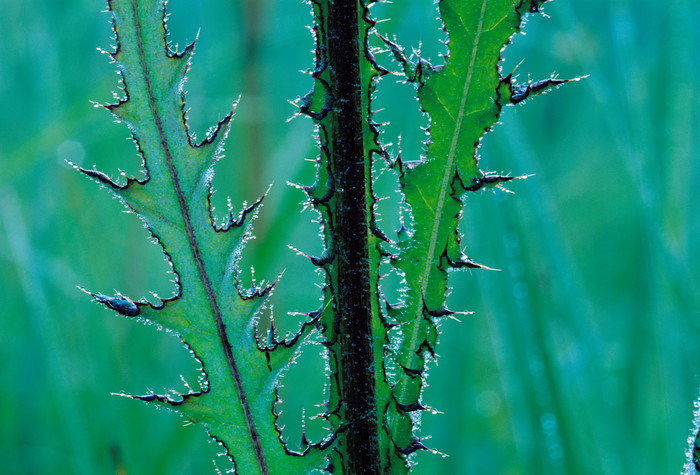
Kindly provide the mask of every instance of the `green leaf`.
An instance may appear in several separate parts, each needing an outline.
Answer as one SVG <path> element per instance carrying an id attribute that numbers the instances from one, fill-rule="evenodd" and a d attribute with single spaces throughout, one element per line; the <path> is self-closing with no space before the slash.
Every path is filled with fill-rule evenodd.
<path id="1" fill-rule="evenodd" d="M 177 294 L 154 304 L 144 301 L 134 301 L 120 294 L 113 297 L 91 292 L 96 300 L 125 316 L 142 318 L 177 333 L 203 367 L 199 386 L 185 393 L 151 394 L 130 397 L 164 406 L 179 412 L 191 421 L 203 423 L 212 437 L 222 443 L 234 462 L 238 473 L 269 473 L 285 466 L 291 472 L 306 472 L 321 465 L 332 437 L 313 447 L 303 440 L 305 458 L 290 452 L 280 440 L 274 407 L 280 375 L 294 358 L 294 346 L 312 330 L 311 322 L 306 322 L 298 333 L 278 342 L 273 327 L 265 339 L 255 336 L 258 316 L 272 290 L 272 285 L 243 291 L 237 283 L 236 265 L 250 232 L 250 222 L 263 198 L 236 215 L 231 209 L 222 224 L 215 223 L 210 203 L 213 165 L 220 158 L 233 113 L 226 116 L 203 141 L 197 143 L 188 130 L 184 112 L 183 85 L 193 49 L 193 43 L 181 52 L 170 51 L 165 28 L 165 2 L 158 0 L 113 0 L 109 2 L 117 43 L 116 51 L 111 54 L 122 76 L 124 98 L 106 107 L 120 120 L 127 124 L 142 156 L 146 177 L 141 181 L 130 178 L 120 185 L 98 170 L 81 170 L 111 189 L 131 210 L 140 216 L 171 262 L 177 283 Z"/>
<path id="2" fill-rule="evenodd" d="M 453 314 L 446 306 L 448 268 L 485 268 L 466 256 L 461 249 L 458 226 L 465 195 L 485 187 L 499 187 L 516 177 L 485 172 L 479 169 L 478 147 L 483 135 L 493 127 L 506 103 L 517 103 L 532 95 L 566 82 L 553 78 L 521 86 L 513 84 L 511 76 L 502 77 L 499 66 L 501 50 L 519 30 L 525 13 L 538 11 L 543 1 L 483 0 L 441 0 L 438 7 L 448 39 L 448 54 L 443 65 L 434 66 L 421 58 L 407 58 L 401 46 L 383 37 L 385 43 L 401 66 L 408 80 L 416 83 L 419 102 L 430 121 L 426 156 L 414 161 L 397 160 L 395 166 L 400 172 L 400 185 L 411 214 L 409 229 L 402 229 L 396 244 L 398 251 L 391 261 L 406 279 L 403 302 L 391 310 L 398 326 L 390 332 L 390 355 L 398 369 L 392 390 L 395 403 L 388 408 L 392 438 L 407 452 L 423 447 L 416 438 L 408 439 L 405 432 L 411 412 L 426 409 L 420 398 L 425 381 L 426 356 L 435 357 L 438 319 Z"/>
<path id="3" fill-rule="evenodd" d="M 464 197 L 482 188 L 499 187 L 516 177 L 480 171 L 477 150 L 482 137 L 496 122 L 505 104 L 516 104 L 568 81 L 554 78 L 522 84 L 500 74 L 500 52 L 519 29 L 525 12 L 536 12 L 543 1 L 483 0 L 441 0 L 438 5 L 449 41 L 444 64 L 435 66 L 421 58 L 407 58 L 399 45 L 380 36 L 401 65 L 408 81 L 414 82 L 421 107 L 431 121 L 425 156 L 413 161 L 387 161 L 388 154 L 379 141 L 379 125 L 374 122 L 372 99 L 377 81 L 389 72 L 374 59 L 377 51 L 369 45 L 376 26 L 368 11 L 375 0 L 312 0 L 316 54 L 313 89 L 299 102 L 300 111 L 313 119 L 318 127 L 319 149 L 316 183 L 302 188 L 321 217 L 325 251 L 310 260 L 325 272 L 326 280 L 320 309 L 310 313 L 298 332 L 279 341 L 274 323 L 264 336 L 256 333 L 259 317 L 275 284 L 243 290 L 238 282 L 237 264 L 250 232 L 250 223 L 264 197 L 235 215 L 232 208 L 222 222 L 215 221 L 211 206 L 213 166 L 221 154 L 234 112 L 219 122 L 201 143 L 192 138 L 186 123 L 183 86 L 194 45 L 173 53 L 167 42 L 164 0 L 113 0 L 109 3 L 118 47 L 112 55 L 124 80 L 123 98 L 106 107 L 121 121 L 127 123 L 143 159 L 145 180 L 127 179 L 122 185 L 98 170 L 80 170 L 111 189 L 130 210 L 138 214 L 163 248 L 176 276 L 177 295 L 153 303 L 90 292 L 95 300 L 126 317 L 139 317 L 176 333 L 203 366 L 198 387 L 185 393 L 151 394 L 130 397 L 167 407 L 204 426 L 225 447 L 239 473 L 304 473 L 321 467 L 333 473 L 408 473 L 415 450 L 429 450 L 418 435 L 419 411 L 428 409 L 421 400 L 427 358 L 434 358 L 438 340 L 438 319 L 453 314 L 446 306 L 448 268 L 485 268 L 462 253 L 458 226 Z M 302 434 L 301 453 L 290 452 L 277 427 L 279 377 L 295 358 L 299 344 L 317 328 L 328 357 L 328 399 L 322 417 L 329 422 L 330 435 L 313 445 Z M 373 174 L 383 166 L 399 170 L 399 185 L 411 214 L 393 242 L 377 224 Z M 389 262 L 405 281 L 401 303 L 389 304 L 379 289 L 379 267 Z"/>

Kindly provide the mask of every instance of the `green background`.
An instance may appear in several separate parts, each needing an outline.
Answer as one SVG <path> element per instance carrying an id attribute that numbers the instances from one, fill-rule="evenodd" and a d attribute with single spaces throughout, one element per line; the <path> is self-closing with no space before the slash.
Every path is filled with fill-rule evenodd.
<path id="1" fill-rule="evenodd" d="M 417 454 L 415 473 L 534 474 L 664 474 L 681 472 L 700 379 L 700 224 L 696 184 L 700 178 L 697 135 L 700 99 L 697 89 L 700 5 L 697 1 L 556 0 L 544 8 L 550 18 L 535 16 L 504 54 L 506 73 L 516 68 L 521 80 L 589 75 L 586 79 L 504 111 L 501 124 L 487 136 L 480 151 L 482 169 L 535 175 L 510 187 L 516 194 L 484 192 L 468 197 L 462 226 L 467 255 L 502 272 L 477 271 L 453 273 L 450 308 L 474 313 L 443 323 L 438 362 L 432 365 L 424 402 L 440 413 L 423 415 L 424 443 L 447 455 Z M 140 161 L 124 127 L 89 101 L 108 102 L 119 81 L 113 66 L 96 48 L 110 49 L 110 28 L 103 2 L 83 0 L 0 0 L 0 324 L 0 470 L 6 474 L 201 474 L 228 467 L 200 426 L 185 426 L 181 417 L 109 393 L 158 391 L 196 379 L 197 366 L 177 339 L 154 328 L 111 316 L 75 286 L 111 294 L 114 288 L 135 299 L 154 291 L 165 297 L 173 292 L 172 273 L 140 222 L 98 186 L 72 169 L 64 160 L 116 174 L 138 174 Z M 299 72 L 313 66 L 309 8 L 300 0 L 170 1 L 172 41 L 183 46 L 200 34 L 187 86 L 190 127 L 200 137 L 242 96 L 223 161 L 217 166 L 215 205 L 223 212 L 229 194 L 236 208 L 272 187 L 256 225 L 256 234 L 240 266 L 246 282 L 254 265 L 256 278 L 270 280 L 285 271 L 273 298 L 278 320 L 291 311 L 310 311 L 318 305 L 320 276 L 288 244 L 312 254 L 321 248 L 314 212 L 301 210 L 302 193 L 285 183 L 312 183 L 314 142 L 312 122 L 302 117 L 286 122 L 296 109 L 287 103 L 310 89 L 310 77 Z M 377 88 L 378 121 L 385 122 L 383 142 L 400 143 L 403 158 L 418 157 L 425 125 L 409 86 L 387 76 Z M 375 16 L 391 18 L 378 29 L 417 49 L 439 65 L 442 37 L 431 0 L 405 0 L 372 8 Z M 295 445 L 303 412 L 310 435 L 321 433 L 319 420 L 308 420 L 322 399 L 322 364 L 310 344 L 300 363 L 287 374 L 283 391 L 285 435 Z M 385 228 L 396 226 L 391 198 L 382 206 Z M 386 179 L 379 191 L 396 199 Z M 395 70 L 385 54 L 379 59 Z"/>

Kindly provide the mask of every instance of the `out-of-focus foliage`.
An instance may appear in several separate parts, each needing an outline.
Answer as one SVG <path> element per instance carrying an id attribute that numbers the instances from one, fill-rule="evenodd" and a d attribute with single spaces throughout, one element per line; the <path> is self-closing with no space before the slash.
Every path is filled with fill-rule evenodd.
<path id="1" fill-rule="evenodd" d="M 700 177 L 697 139 L 699 100 L 692 81 L 700 69 L 697 53 L 699 5 L 693 1 L 657 2 L 555 0 L 545 8 L 551 19 L 537 18 L 506 52 L 505 71 L 516 69 L 521 79 L 548 77 L 554 68 L 561 78 L 590 73 L 588 80 L 508 110 L 480 149 L 484 169 L 536 175 L 513 186 L 514 196 L 499 192 L 468 200 L 463 226 L 467 255 L 502 272 L 475 271 L 453 274 L 450 308 L 476 312 L 442 324 L 439 365 L 433 365 L 424 401 L 444 414 L 424 415 L 422 432 L 433 436 L 428 443 L 450 456 L 418 453 L 415 473 L 592 474 L 680 472 L 698 384 L 700 342 L 700 230 L 694 184 Z M 0 459 L 5 473 L 208 473 L 219 450 L 196 425 L 184 427 L 175 416 L 108 393 L 170 387 L 180 379 L 196 380 L 197 368 L 177 339 L 157 336 L 154 329 L 111 317 L 75 288 L 76 283 L 102 289 L 116 288 L 135 298 L 154 290 L 168 296 L 174 288 L 157 246 L 143 246 L 147 232 L 113 200 L 65 165 L 65 159 L 116 174 L 119 167 L 136 174 L 140 163 L 124 127 L 110 126 L 111 116 L 90 106 L 89 100 L 108 101 L 117 77 L 95 45 L 103 46 L 108 17 L 92 1 L 0 0 L 0 95 L 5 113 L 0 116 L 0 276 L 1 323 Z M 301 3 L 264 0 L 190 2 L 171 0 L 169 31 L 183 46 L 201 32 L 188 85 L 192 127 L 202 137 L 212 117 L 223 117 L 240 92 L 242 97 L 224 159 L 217 165 L 215 205 L 224 211 L 226 196 L 250 202 L 274 183 L 242 268 L 255 264 L 257 278 L 274 278 L 281 262 L 287 270 L 273 297 L 276 313 L 313 308 L 319 301 L 305 290 L 314 266 L 284 246 L 288 242 L 310 253 L 321 247 L 310 212 L 298 213 L 303 196 L 284 182 L 309 183 L 313 178 L 314 141 L 310 120 L 284 121 L 295 112 L 287 102 L 309 90 L 310 78 L 296 71 L 312 67 L 309 9 Z M 374 7 L 390 18 L 379 31 L 407 40 L 427 58 L 436 58 L 443 48 L 432 2 L 408 0 Z M 410 87 L 388 79 L 379 84 L 377 121 L 388 121 L 387 138 L 402 134 L 402 155 L 418 155 L 424 124 Z M 299 440 L 293 429 L 322 397 L 321 361 L 308 355 L 285 376 L 295 381 L 282 391 L 290 440 Z M 245 190 L 228 187 L 232 173 L 252 175 Z M 318 437 L 321 429 L 307 420 L 308 435 Z M 307 386 L 309 394 L 293 393 L 291 387 Z M 299 325 L 290 317 L 289 330 Z"/>

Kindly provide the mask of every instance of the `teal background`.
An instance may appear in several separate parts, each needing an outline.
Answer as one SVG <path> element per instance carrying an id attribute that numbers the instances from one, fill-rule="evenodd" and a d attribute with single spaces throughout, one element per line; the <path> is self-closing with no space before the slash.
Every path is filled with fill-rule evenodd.
<path id="1" fill-rule="evenodd" d="M 484 192 L 468 197 L 462 227 L 468 256 L 499 271 L 455 272 L 452 277 L 451 309 L 475 312 L 443 323 L 438 363 L 432 365 L 424 402 L 440 413 L 423 415 L 424 442 L 447 456 L 419 453 L 414 473 L 535 474 L 664 474 L 681 472 L 700 381 L 700 232 L 697 183 L 700 178 L 697 136 L 700 100 L 697 89 L 700 6 L 697 1 L 556 0 L 544 8 L 550 18 L 534 17 L 504 53 L 506 73 L 516 68 L 521 80 L 586 75 L 590 77 L 507 110 L 480 150 L 482 169 L 535 175 L 510 187 L 516 194 Z M 108 102 L 119 81 L 113 66 L 96 48 L 110 49 L 110 29 L 104 3 L 84 0 L 0 0 L 0 303 L 0 471 L 5 474 L 201 474 L 228 466 L 200 426 L 185 426 L 181 417 L 109 393 L 158 391 L 196 379 L 197 366 L 174 336 L 110 314 L 77 289 L 77 285 L 109 294 L 114 288 L 135 299 L 155 293 L 171 295 L 173 275 L 139 220 L 95 184 L 66 165 L 65 159 L 112 174 L 138 174 L 140 161 L 123 125 L 114 125 L 108 112 L 91 107 L 90 101 Z M 318 305 L 320 276 L 286 244 L 311 254 L 321 249 L 313 211 L 300 212 L 303 195 L 286 182 L 309 184 L 313 178 L 314 139 L 311 121 L 301 117 L 286 123 L 296 109 L 287 103 L 310 89 L 310 77 L 299 72 L 313 66 L 309 8 L 301 1 L 261 0 L 171 0 L 171 40 L 183 46 L 200 34 L 187 86 L 190 127 L 200 137 L 242 96 L 224 159 L 217 165 L 215 206 L 224 211 L 228 194 L 236 207 L 271 189 L 240 267 L 247 282 L 253 265 L 257 279 L 271 280 L 285 270 L 273 299 L 278 320 L 291 311 L 309 311 Z M 378 29 L 417 49 L 438 65 L 443 46 L 432 0 L 406 0 L 373 7 L 374 16 L 391 18 Z M 427 124 L 419 112 L 410 87 L 387 76 L 377 88 L 378 121 L 388 121 L 382 140 L 401 144 L 403 157 L 417 157 Z M 283 392 L 285 437 L 298 441 L 302 412 L 311 417 L 322 398 L 322 364 L 311 346 L 286 377 Z M 391 199 L 383 205 L 385 227 L 394 227 Z M 309 434 L 320 434 L 320 421 L 306 421 Z M 379 191 L 396 199 L 386 179 Z"/>

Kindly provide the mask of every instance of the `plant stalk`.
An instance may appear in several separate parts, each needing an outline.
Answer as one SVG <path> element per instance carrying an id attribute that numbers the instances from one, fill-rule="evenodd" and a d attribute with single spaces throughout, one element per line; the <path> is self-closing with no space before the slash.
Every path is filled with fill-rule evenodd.
<path id="1" fill-rule="evenodd" d="M 345 470 L 347 474 L 363 474 L 380 473 L 380 463 L 373 355 L 372 320 L 372 291 L 369 260 L 370 214 L 368 207 L 369 179 L 363 140 L 363 116 L 360 68 L 359 8 L 357 0 L 330 0 L 328 16 L 328 52 L 334 117 L 331 141 L 331 160 L 336 182 L 336 190 L 333 213 L 335 217 L 334 244 L 337 285 L 335 301 L 335 318 L 338 330 L 340 389 L 345 428 L 342 434 L 346 451 Z"/>

